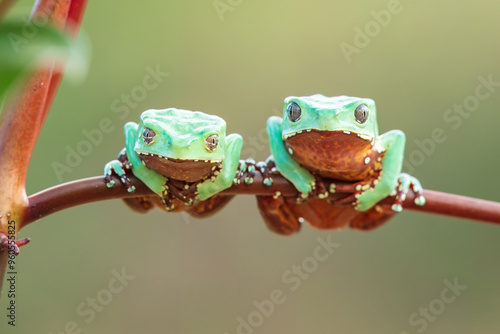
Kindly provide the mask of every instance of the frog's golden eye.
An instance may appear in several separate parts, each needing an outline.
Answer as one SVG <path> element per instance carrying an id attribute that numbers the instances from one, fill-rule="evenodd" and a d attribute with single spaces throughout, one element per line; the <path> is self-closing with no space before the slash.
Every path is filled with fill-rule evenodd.
<path id="1" fill-rule="evenodd" d="M 217 148 L 219 143 L 219 136 L 214 134 L 209 136 L 205 139 L 205 145 L 207 150 L 211 152 L 212 152 Z"/>
<path id="2" fill-rule="evenodd" d="M 355 110 L 354 115 L 357 122 L 362 124 L 366 122 L 368 120 L 369 114 L 369 108 L 364 104 L 360 104 Z"/>
<path id="3" fill-rule="evenodd" d="M 287 115 L 291 122 L 296 122 L 300 119 L 301 115 L 301 109 L 299 105 L 297 103 L 293 102 L 287 106 L 286 112 L 287 110 Z"/>
<path id="4" fill-rule="evenodd" d="M 156 134 L 153 130 L 149 128 L 145 128 L 143 131 L 142 135 L 144 143 L 145 143 L 148 145 L 152 144 L 154 141 Z"/>

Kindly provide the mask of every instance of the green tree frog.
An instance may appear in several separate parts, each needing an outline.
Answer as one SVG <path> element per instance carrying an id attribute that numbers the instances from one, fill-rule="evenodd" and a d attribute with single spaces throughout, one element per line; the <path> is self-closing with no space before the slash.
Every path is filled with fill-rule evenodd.
<path id="1" fill-rule="evenodd" d="M 231 196 L 216 195 L 221 191 L 231 186 L 239 165 L 239 160 L 243 139 L 239 134 L 226 135 L 226 123 L 222 118 L 196 111 L 168 108 L 170 109 L 144 111 L 141 115 L 139 124 L 130 121 L 124 126 L 125 138 L 125 147 L 120 153 L 118 159 L 110 162 L 104 167 L 105 181 L 108 187 L 114 187 L 114 181 L 110 178 L 113 172 L 119 176 L 130 192 L 136 190 L 130 184 L 126 171 L 131 170 L 133 174 L 160 197 L 141 197 L 124 199 L 125 203 L 137 211 L 144 212 L 156 205 L 164 208 L 168 211 L 186 211 L 195 216 L 203 216 L 214 213 L 230 200 Z"/>
<path id="2" fill-rule="evenodd" d="M 418 180 L 410 175 L 401 173 L 404 153 L 405 135 L 401 130 L 395 130 L 379 135 L 374 101 L 370 99 L 344 96 L 328 97 L 318 94 L 306 97 L 289 97 L 285 99 L 283 118 L 274 116 L 268 119 L 267 128 L 272 156 L 267 160 L 300 191 L 304 203 L 277 196 L 258 196 L 259 208 L 267 224 L 273 231 L 284 234 L 288 234 L 298 231 L 303 218 L 317 228 L 339 228 L 348 225 L 360 229 L 368 229 L 380 225 L 395 213 L 401 211 L 403 202 L 410 187 L 417 193 L 415 201 L 418 205 L 424 205 L 425 199 L 421 194 L 422 188 Z M 353 205 L 341 207 L 332 205 L 328 199 L 329 193 L 352 193 L 352 195 L 336 203 L 350 203 Z M 377 203 L 391 194 L 397 195 L 391 212 L 384 211 Z M 331 183 L 327 190 L 320 179 L 338 180 L 341 184 Z M 315 192 L 317 197 L 307 201 Z"/>

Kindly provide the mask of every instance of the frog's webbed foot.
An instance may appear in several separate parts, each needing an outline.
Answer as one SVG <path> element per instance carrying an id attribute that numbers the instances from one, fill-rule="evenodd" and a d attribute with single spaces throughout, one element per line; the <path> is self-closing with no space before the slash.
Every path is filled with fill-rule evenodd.
<path id="1" fill-rule="evenodd" d="M 317 175 L 314 175 L 314 181 L 311 185 L 311 191 L 308 193 L 300 193 L 296 198 L 296 203 L 301 203 L 306 202 L 313 198 L 326 199 L 329 197 L 330 193 L 329 189 L 332 183 L 321 177 Z"/>
<path id="2" fill-rule="evenodd" d="M 128 160 L 125 152 L 122 150 L 119 155 L 117 160 L 113 160 L 107 163 L 104 168 L 104 181 L 107 187 L 111 188 L 115 185 L 115 181 L 111 177 L 113 173 L 120 177 L 121 182 L 127 187 L 128 192 L 132 192 L 136 189 L 131 184 L 126 172 L 132 169 L 132 164 Z"/>
<path id="3" fill-rule="evenodd" d="M 422 207 L 425 203 L 425 199 L 422 194 L 423 189 L 418 179 L 410 175 L 405 173 L 400 173 L 398 180 L 398 185 L 390 195 L 395 196 L 395 201 L 392 207 L 393 211 L 397 212 L 401 212 L 403 209 L 402 204 L 405 200 L 408 192 L 410 188 L 414 190 L 415 196 L 414 203 Z"/>
<path id="4" fill-rule="evenodd" d="M 271 159 L 267 159 L 266 161 L 257 163 L 257 167 L 260 171 L 262 175 L 263 181 L 263 183 L 267 186 L 271 186 L 273 183 L 272 174 L 277 173 L 278 173 L 277 168 L 274 161 Z"/>
<path id="5" fill-rule="evenodd" d="M 256 166 L 257 165 L 254 159 L 248 159 L 244 160 L 240 160 L 238 169 L 235 177 L 233 183 L 236 184 L 241 184 L 243 180 L 244 184 L 251 184 L 253 183 L 255 174 Z"/>
<path id="6" fill-rule="evenodd" d="M 418 205 L 425 205 L 425 199 L 422 194 L 423 189 L 418 179 L 405 173 L 401 173 L 398 178 L 398 184 L 389 196 L 395 196 L 395 201 L 391 208 L 395 212 L 401 212 L 403 209 L 402 205 L 406 198 L 408 192 L 410 188 L 414 190 L 415 196 L 414 202 Z M 357 200 L 366 190 L 373 189 L 376 185 L 377 181 L 376 179 L 370 182 L 362 181 L 350 184 L 340 184 L 336 185 L 335 192 L 340 193 L 351 193 L 351 194 L 341 199 L 335 201 L 335 205 L 353 205 L 357 206 L 359 204 Z"/>
<path id="7" fill-rule="evenodd" d="M 32 240 L 29 238 L 19 239 L 14 242 L 13 241 L 9 239 L 7 235 L 1 232 L 0 233 L 0 250 L 7 249 L 10 251 L 12 251 L 15 256 L 19 255 L 19 247 L 23 246 L 29 243 Z"/>
<path id="8" fill-rule="evenodd" d="M 262 174 L 263 183 L 267 186 L 271 186 L 273 183 L 272 174 L 277 172 L 275 164 L 273 160 L 269 159 L 265 161 L 260 161 L 256 163 L 254 159 L 249 159 L 245 160 L 241 160 L 239 169 L 234 180 L 234 184 L 241 184 L 242 180 L 246 184 L 252 184 L 254 180 L 255 172 L 258 171 Z"/>

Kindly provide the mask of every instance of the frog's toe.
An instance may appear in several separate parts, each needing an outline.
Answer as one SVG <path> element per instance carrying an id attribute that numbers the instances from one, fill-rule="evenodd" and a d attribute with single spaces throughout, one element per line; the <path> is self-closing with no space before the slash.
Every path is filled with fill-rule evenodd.
<path id="1" fill-rule="evenodd" d="M 135 186 L 131 185 L 129 178 L 125 175 L 122 175 L 120 178 L 122 182 L 126 187 L 127 185 L 127 191 L 130 192 L 134 192 L 135 190 Z"/>
<path id="2" fill-rule="evenodd" d="M 268 159 L 264 162 L 265 161 L 261 161 L 256 164 L 256 168 L 259 170 L 262 175 L 263 179 L 263 183 L 267 186 L 272 186 L 273 184 L 273 180 L 271 176 L 271 174 L 275 172 L 276 171 L 276 167 L 275 166 L 274 161 Z"/>
<path id="3" fill-rule="evenodd" d="M 106 175 L 104 180 L 106 185 L 108 188 L 112 188 L 115 184 L 115 181 L 111 179 L 111 176 L 110 175 Z"/>
<path id="4" fill-rule="evenodd" d="M 315 177 L 315 182 L 310 185 L 313 189 L 316 196 L 320 199 L 325 199 L 328 197 L 330 193 L 329 188 L 330 190 L 330 185 L 327 184 L 323 179 L 319 177 Z"/>
<path id="5" fill-rule="evenodd" d="M 365 211 L 371 208 L 372 206 L 374 206 L 369 203 L 362 201 L 360 201 L 359 199 L 353 203 L 354 207 L 357 211 Z"/>
<path id="6" fill-rule="evenodd" d="M 398 212 L 398 213 L 403 211 L 403 208 L 401 204 L 396 204 L 396 203 L 391 206 L 393 207 L 391 207 L 394 212 Z"/>
<path id="7" fill-rule="evenodd" d="M 244 182 L 247 184 L 252 184 L 254 180 L 255 173 L 256 167 L 255 165 L 256 163 L 254 159 L 249 159 L 245 160 L 245 162 L 246 168 L 244 176 Z"/>
<path id="8" fill-rule="evenodd" d="M 112 188 L 115 184 L 115 181 L 111 179 L 111 177 L 113 170 L 111 162 L 109 163 L 107 163 L 104 168 L 104 181 L 106 185 L 108 188 Z"/>
<path id="9" fill-rule="evenodd" d="M 426 201 L 424 197 L 425 196 L 420 195 L 418 196 L 414 199 L 414 202 L 416 205 L 423 206 L 425 205 Z"/>

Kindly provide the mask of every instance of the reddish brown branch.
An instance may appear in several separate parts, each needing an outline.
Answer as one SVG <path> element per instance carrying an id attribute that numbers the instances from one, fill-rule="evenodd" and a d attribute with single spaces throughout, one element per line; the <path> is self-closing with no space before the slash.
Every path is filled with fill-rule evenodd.
<path id="1" fill-rule="evenodd" d="M 75 206 L 92 202 L 121 198 L 154 195 L 139 179 L 132 177 L 129 179 L 136 188 L 135 193 L 128 193 L 125 186 L 120 186 L 119 178 L 114 178 L 117 185 L 109 190 L 105 185 L 102 177 L 92 177 L 56 186 L 43 191 L 29 197 L 29 207 L 22 226 L 64 209 Z M 492 223 L 500 225 L 500 203 L 424 189 L 424 195 L 427 203 L 422 207 L 413 203 L 414 195 L 411 191 L 403 205 L 405 209 L 437 214 Z M 279 191 L 285 196 L 297 196 L 297 190 L 284 178 L 277 176 L 273 176 L 274 184 L 270 187 L 264 185 L 260 174 L 256 173 L 254 183 L 250 185 L 243 184 L 236 185 L 224 191 L 225 194 L 271 195 Z M 384 205 L 392 205 L 394 198 L 388 198 L 381 203 Z"/>

